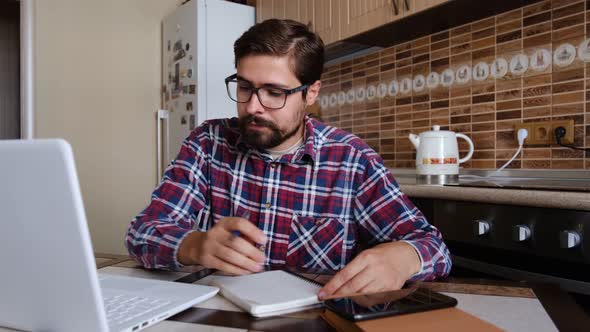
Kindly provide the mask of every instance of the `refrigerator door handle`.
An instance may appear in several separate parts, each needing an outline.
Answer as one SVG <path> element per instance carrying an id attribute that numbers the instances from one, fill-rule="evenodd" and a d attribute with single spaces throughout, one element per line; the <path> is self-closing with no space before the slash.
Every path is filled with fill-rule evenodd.
<path id="1" fill-rule="evenodd" d="M 156 184 L 158 184 L 163 176 L 164 164 L 163 165 L 164 160 L 169 160 L 168 153 L 167 145 L 169 142 L 169 111 L 167 110 L 159 109 L 157 112 L 157 175 Z"/>

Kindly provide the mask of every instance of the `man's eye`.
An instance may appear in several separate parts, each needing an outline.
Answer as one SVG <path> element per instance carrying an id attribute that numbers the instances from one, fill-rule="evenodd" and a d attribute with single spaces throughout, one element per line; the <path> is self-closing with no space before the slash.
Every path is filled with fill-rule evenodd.
<path id="1" fill-rule="evenodd" d="M 267 91 L 270 96 L 277 97 L 283 95 L 283 91 L 282 90 L 274 89 L 267 89 Z"/>
<path id="2" fill-rule="evenodd" d="M 251 90 L 251 87 L 247 85 L 242 85 L 238 84 L 238 89 L 241 91 L 246 91 Z"/>

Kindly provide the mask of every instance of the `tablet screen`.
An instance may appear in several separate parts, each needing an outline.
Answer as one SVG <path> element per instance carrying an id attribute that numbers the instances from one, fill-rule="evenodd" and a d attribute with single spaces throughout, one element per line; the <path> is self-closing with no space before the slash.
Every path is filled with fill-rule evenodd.
<path id="1" fill-rule="evenodd" d="M 455 306 L 458 302 L 453 298 L 428 289 L 416 288 L 411 288 L 395 291 L 329 300 L 324 303 L 327 307 L 341 316 L 350 320 L 362 320 L 422 311 Z"/>

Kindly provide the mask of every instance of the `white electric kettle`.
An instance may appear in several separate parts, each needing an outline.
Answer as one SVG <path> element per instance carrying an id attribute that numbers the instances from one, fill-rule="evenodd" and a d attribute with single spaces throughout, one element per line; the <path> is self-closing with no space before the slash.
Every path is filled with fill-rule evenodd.
<path id="1" fill-rule="evenodd" d="M 459 164 L 466 162 L 472 157 L 474 150 L 474 145 L 470 138 L 466 135 L 449 131 L 440 130 L 440 126 L 434 125 L 432 131 L 421 132 L 418 136 L 410 133 L 409 138 L 417 150 L 416 157 L 417 179 L 417 184 L 458 184 L 459 180 Z M 464 158 L 459 158 L 457 138 L 465 139 L 469 146 L 469 151 Z"/>

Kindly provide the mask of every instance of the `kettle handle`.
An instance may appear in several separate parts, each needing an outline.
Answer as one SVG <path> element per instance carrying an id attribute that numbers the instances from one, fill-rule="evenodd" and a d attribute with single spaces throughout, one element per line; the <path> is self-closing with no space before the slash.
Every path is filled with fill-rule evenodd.
<path id="1" fill-rule="evenodd" d="M 459 164 L 463 163 L 469 160 L 472 156 L 474 152 L 474 146 L 472 140 L 467 136 L 463 134 L 460 133 L 456 134 L 457 139 L 458 138 L 461 138 L 468 142 L 469 148 L 469 150 L 467 154 L 464 158 L 459 159 Z"/>

